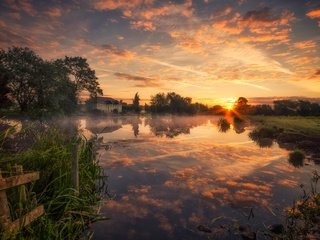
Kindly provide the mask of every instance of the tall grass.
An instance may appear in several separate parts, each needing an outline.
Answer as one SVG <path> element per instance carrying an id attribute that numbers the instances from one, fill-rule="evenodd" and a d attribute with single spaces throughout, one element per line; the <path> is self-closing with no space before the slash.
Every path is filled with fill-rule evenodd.
<path id="1" fill-rule="evenodd" d="M 19 149 L 14 153 L 6 153 L 5 149 L 1 148 L 1 158 L 0 167 L 7 175 L 11 175 L 14 164 L 21 164 L 25 171 L 40 171 L 40 180 L 28 185 L 28 198 L 26 202 L 22 202 L 15 190 L 8 191 L 12 218 L 17 219 L 39 204 L 43 204 L 45 209 L 45 215 L 10 238 L 14 239 L 78 239 L 92 222 L 102 219 L 97 213 L 96 208 L 102 196 L 104 183 L 106 179 L 95 157 L 94 140 L 87 140 L 72 134 L 66 133 L 58 127 L 54 126 L 42 126 L 32 126 L 16 137 L 17 141 L 24 139 L 24 141 L 29 141 L 27 149 Z M 71 155 L 72 147 L 75 142 L 79 145 L 78 153 L 79 157 L 79 183 L 80 187 L 78 192 L 72 187 L 71 176 Z M 6 129 L 1 134 L 0 145 L 6 141 L 10 135 Z M 14 133 L 11 129 L 9 133 Z M 13 145 L 15 140 L 11 140 Z"/>

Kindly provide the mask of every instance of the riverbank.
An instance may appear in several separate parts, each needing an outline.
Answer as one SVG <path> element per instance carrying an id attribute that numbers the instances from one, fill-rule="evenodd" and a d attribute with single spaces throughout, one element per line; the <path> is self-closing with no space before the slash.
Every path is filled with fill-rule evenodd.
<path id="1" fill-rule="evenodd" d="M 7 193 L 11 212 L 11 219 L 17 219 L 24 215 L 36 205 L 42 204 L 44 206 L 45 214 L 30 225 L 19 231 L 14 235 L 7 237 L 7 239 L 45 239 L 78 239 L 92 222 L 99 220 L 101 218 L 96 212 L 96 208 L 102 198 L 103 191 L 102 187 L 105 180 L 103 176 L 103 171 L 96 160 L 95 153 L 95 139 L 87 140 L 78 136 L 69 125 L 69 129 L 63 129 L 57 126 L 37 123 L 23 128 L 20 132 L 16 133 L 14 127 L 2 127 L 0 138 L 0 167 L 4 177 L 12 176 L 13 172 L 13 166 L 17 164 L 22 165 L 26 172 L 33 171 L 40 171 L 40 179 L 34 183 L 27 186 L 27 200 L 23 202 L 14 190 Z M 79 193 L 74 189 L 71 178 L 71 157 L 74 144 L 78 144 L 79 176 Z"/>
<path id="2" fill-rule="evenodd" d="M 304 151 L 307 155 L 311 155 L 315 162 L 318 164 L 320 163 L 320 118 L 316 117 L 285 116 L 250 116 L 249 119 L 250 121 L 255 127 L 250 137 L 254 140 L 258 142 L 261 140 L 260 142 L 267 142 L 266 139 L 271 139 L 276 141 L 281 147 L 286 149 L 290 151 L 299 149 Z"/>
<path id="3" fill-rule="evenodd" d="M 250 116 L 249 118 L 252 123 L 259 126 L 270 127 L 275 127 L 283 130 L 284 133 L 291 133 L 309 135 L 313 135 L 320 136 L 320 118 L 318 117 L 312 117 L 290 116 Z"/>

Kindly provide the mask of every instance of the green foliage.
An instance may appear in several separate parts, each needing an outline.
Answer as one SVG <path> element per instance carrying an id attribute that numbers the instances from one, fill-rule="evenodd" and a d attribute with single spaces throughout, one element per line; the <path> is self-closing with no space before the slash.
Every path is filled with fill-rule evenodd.
<path id="1" fill-rule="evenodd" d="M 280 129 L 286 133 L 295 133 L 304 134 L 319 135 L 320 133 L 320 119 L 317 117 L 310 117 L 288 116 L 262 116 L 264 117 L 256 116 L 251 116 L 250 119 L 253 123 L 259 126 L 264 126 L 270 128 L 277 127 L 275 128 Z"/>
<path id="2" fill-rule="evenodd" d="M 286 210 L 286 220 L 285 231 L 283 235 L 278 236 L 274 239 L 286 239 L 290 240 L 303 239 L 319 239 L 320 235 L 319 221 L 320 213 L 320 195 L 318 187 L 318 183 L 320 179 L 319 174 L 315 171 L 312 178 L 311 183 L 311 191 L 307 193 L 303 188 L 303 196 L 294 203 L 294 205 Z"/>
<path id="3" fill-rule="evenodd" d="M 14 239 L 49 239 L 78 239 L 89 224 L 102 218 L 96 212 L 95 207 L 100 199 L 102 192 L 99 188 L 105 180 L 102 170 L 95 159 L 94 142 L 76 138 L 57 127 L 52 126 L 39 130 L 38 126 L 31 127 L 21 133 L 24 139 L 30 139 L 32 142 L 31 147 L 14 154 L 7 155 L 0 164 L 0 168 L 10 172 L 11 167 L 15 164 L 19 164 L 23 165 L 25 171 L 40 171 L 40 179 L 28 187 L 29 191 L 27 202 L 23 203 L 16 200 L 16 195 L 13 194 L 9 195 L 11 209 L 18 209 L 23 206 L 22 211 L 11 211 L 13 219 L 19 218 L 38 204 L 43 204 L 45 208 L 45 215 L 18 233 Z M 79 159 L 79 163 L 80 189 L 78 195 L 73 188 L 71 181 L 71 156 L 72 146 L 76 141 L 80 146 L 78 151 Z M 10 128 L 1 132 L 1 136 L 2 142 L 12 131 Z M 0 150 L 4 152 L 5 148 Z"/>
<path id="4" fill-rule="evenodd" d="M 60 59 L 52 61 L 48 61 L 44 60 L 28 48 L 11 47 L 7 51 L 1 50 L 0 53 L 1 85 L 0 98 L 8 101 L 8 95 L 19 107 L 21 112 L 30 115 L 38 117 L 46 116 L 59 113 L 67 114 L 71 113 L 76 109 L 79 92 L 85 90 L 89 92 L 91 97 L 95 97 L 102 92 L 97 81 L 94 70 L 91 70 L 85 59 L 80 57 L 67 57 L 63 60 Z M 8 108 L 8 105 L 1 104 L 3 108 Z"/>
<path id="5" fill-rule="evenodd" d="M 257 143 L 258 146 L 263 147 L 271 147 L 273 144 L 273 139 L 278 135 L 279 131 L 277 128 L 271 127 L 267 127 L 263 126 L 265 127 L 259 127 L 250 132 L 249 135 L 250 138 Z"/>
<path id="6" fill-rule="evenodd" d="M 102 90 L 99 86 L 96 75 L 95 76 L 95 71 L 91 69 L 85 58 L 79 57 L 68 57 L 66 56 L 64 60 L 58 60 L 56 61 L 61 62 L 68 68 L 69 72 L 73 79 L 71 79 L 75 82 L 77 90 L 78 93 L 83 90 L 87 90 L 92 98 L 96 97 L 103 94 Z"/>

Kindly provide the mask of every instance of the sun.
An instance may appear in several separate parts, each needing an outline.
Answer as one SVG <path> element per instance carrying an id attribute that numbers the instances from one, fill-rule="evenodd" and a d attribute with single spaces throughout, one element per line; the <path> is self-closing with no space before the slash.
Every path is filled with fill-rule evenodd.
<path id="1" fill-rule="evenodd" d="M 229 111 L 233 109 L 234 103 L 229 103 L 231 104 L 226 104 L 225 107 L 228 111 L 229 109 Z"/>
<path id="2" fill-rule="evenodd" d="M 234 104 L 237 98 L 235 97 L 230 97 L 228 98 L 221 98 L 220 101 L 222 106 L 226 109 L 230 111 L 233 110 L 234 106 Z"/>

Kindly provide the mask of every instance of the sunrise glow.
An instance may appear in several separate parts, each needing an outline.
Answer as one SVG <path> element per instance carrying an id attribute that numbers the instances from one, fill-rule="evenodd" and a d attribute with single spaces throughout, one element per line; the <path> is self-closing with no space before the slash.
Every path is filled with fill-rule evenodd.
<path id="1" fill-rule="evenodd" d="M 319 5 L 314 1 L 254 1 L 250 0 L 234 1 L 193 0 L 161 1 L 143 0 L 125 1 L 107 0 L 48 2 L 39 3 L 29 0 L 6 1 L 0 3 L 1 12 L 0 23 L 0 47 L 5 49 L 13 45 L 30 47 L 41 56 L 48 59 L 70 56 L 81 56 L 86 58 L 96 73 L 105 95 L 120 99 L 131 99 L 135 93 L 139 91 L 141 99 L 149 99 L 154 93 L 175 91 L 196 101 L 214 106 L 216 98 L 231 98 L 235 96 L 258 97 L 276 97 L 297 96 L 320 97 L 320 70 L 319 45 L 320 28 Z M 226 107 L 231 108 L 229 102 Z"/>

